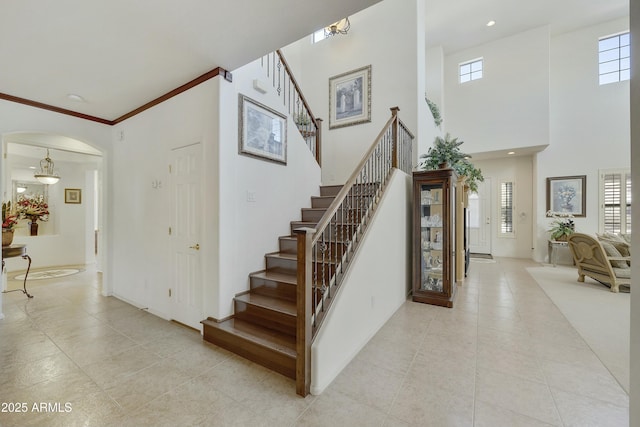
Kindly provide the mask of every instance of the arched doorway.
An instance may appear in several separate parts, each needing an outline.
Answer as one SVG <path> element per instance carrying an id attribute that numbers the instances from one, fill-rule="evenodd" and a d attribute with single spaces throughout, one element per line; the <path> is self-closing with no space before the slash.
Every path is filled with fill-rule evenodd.
<path id="1" fill-rule="evenodd" d="M 38 196 L 46 200 L 51 215 L 44 221 L 38 221 L 38 235 L 31 235 L 26 219 L 22 220 L 14 235 L 14 242 L 27 244 L 33 263 L 32 268 L 71 265 L 89 265 L 101 272 L 105 263 L 101 231 L 104 223 L 103 182 L 104 165 L 102 151 L 85 142 L 69 137 L 38 132 L 13 132 L 2 135 L 3 153 L 2 166 L 2 181 L 3 201 L 11 201 L 14 209 L 19 198 Z M 40 161 L 47 156 L 47 151 L 61 180 L 54 184 L 41 184 L 33 175 L 40 167 Z M 21 261 L 7 259 L 7 270 L 22 268 L 11 263 Z"/>

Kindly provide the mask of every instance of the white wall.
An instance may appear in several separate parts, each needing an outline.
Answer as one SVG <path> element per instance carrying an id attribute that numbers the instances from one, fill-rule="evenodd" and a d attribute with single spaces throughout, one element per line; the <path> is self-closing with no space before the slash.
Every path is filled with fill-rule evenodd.
<path id="1" fill-rule="evenodd" d="M 220 226 L 218 245 L 219 269 L 216 275 L 218 297 L 212 310 L 207 315 L 219 319 L 232 315 L 232 299 L 234 295 L 249 288 L 249 273 L 265 269 L 265 253 L 278 251 L 278 236 L 290 235 L 290 221 L 301 220 L 301 208 L 311 207 L 310 196 L 319 194 L 320 178 L 320 168 L 305 143 L 291 118 L 287 119 L 287 166 L 238 154 L 238 94 L 243 94 L 254 100 L 286 115 L 284 105 L 272 87 L 264 95 L 253 89 L 253 80 L 259 78 L 268 83 L 265 73 L 257 61 L 233 71 L 233 84 L 220 84 L 219 149 L 216 164 L 220 166 L 216 184 L 220 202 L 218 207 Z M 247 192 L 252 192 L 255 197 L 254 203 L 247 200 Z"/>
<path id="2" fill-rule="evenodd" d="M 599 204 L 598 199 L 599 169 L 630 168 L 630 146 L 629 81 L 600 86 L 598 82 L 598 38 L 629 29 L 628 19 L 621 19 L 553 37 L 551 43 L 550 126 L 550 146 L 537 155 L 537 179 L 535 185 L 537 196 L 536 214 L 538 222 L 534 260 L 543 261 L 547 251 L 546 241 L 550 235 L 547 231 L 550 221 L 545 217 L 546 207 L 546 177 L 583 175 L 587 176 L 586 217 L 574 219 L 578 231 L 592 234 L 598 231 Z"/>
<path id="3" fill-rule="evenodd" d="M 502 159 L 484 160 L 472 160 L 475 166 L 481 169 L 483 175 L 487 181 L 491 181 L 491 189 L 490 214 L 492 219 L 491 224 L 492 255 L 502 257 L 530 258 L 532 254 L 532 225 L 534 221 L 533 214 L 533 182 L 532 178 L 533 166 L 531 156 L 514 156 Z M 500 233 L 500 186 L 502 182 L 514 182 L 514 226 L 515 232 L 514 237 L 506 237 Z"/>
<path id="4" fill-rule="evenodd" d="M 426 49 L 425 60 L 426 64 L 425 68 L 426 92 L 429 99 L 438 105 L 442 117 L 445 113 L 444 96 L 443 92 L 444 80 L 444 52 L 442 46 L 439 46 Z"/>
<path id="5" fill-rule="evenodd" d="M 424 139 L 423 128 L 430 115 L 424 97 L 425 90 L 424 37 L 424 0 L 386 0 L 349 17 L 352 27 L 347 35 L 335 36 L 314 44 L 307 37 L 283 49 L 285 56 L 294 69 L 294 75 L 303 88 L 303 92 L 315 115 L 324 119 L 322 156 L 323 162 L 322 179 L 325 184 L 344 183 L 391 115 L 390 108 L 396 106 L 400 108 L 400 118 L 417 137 L 417 145 Z M 371 123 L 329 130 L 329 78 L 368 65 L 372 65 L 371 102 Z M 391 25 L 394 30 L 386 31 L 391 23 L 402 23 L 402 25 Z"/>
<path id="6" fill-rule="evenodd" d="M 312 376 L 311 393 L 315 395 L 320 394 L 405 301 L 410 288 L 411 272 L 411 177 L 395 169 L 373 219 L 352 261 L 351 267 L 345 276 L 339 292 L 312 345 Z"/>
<path id="7" fill-rule="evenodd" d="M 252 89 L 253 78 L 267 79 L 257 62 L 233 71 L 233 83 L 214 78 L 126 121 L 115 127 L 114 160 L 118 173 L 114 174 L 113 201 L 114 243 L 112 253 L 114 268 L 114 294 L 165 318 L 172 318 L 172 305 L 167 291 L 171 286 L 171 253 L 168 229 L 171 224 L 171 201 L 168 168 L 170 150 L 199 142 L 202 146 L 202 229 L 201 252 L 203 286 L 202 319 L 210 316 L 219 319 L 232 315 L 232 300 L 236 293 L 248 290 L 248 274 L 265 268 L 264 254 L 278 250 L 278 235 L 289 235 L 289 221 L 300 219 L 300 208 L 310 206 L 310 196 L 319 193 L 320 171 L 318 166 L 292 121 L 288 119 L 287 166 L 238 154 L 238 94 L 242 93 L 261 103 L 284 113 L 282 103 L 272 91 L 263 95 Z M 247 192 L 255 193 L 255 203 L 247 200 Z M 151 187 L 154 180 L 163 183 L 159 189 Z M 124 131 L 124 140 L 119 142 L 120 133 Z"/>
<path id="8" fill-rule="evenodd" d="M 180 94 L 113 127 L 112 200 L 109 213 L 113 226 L 113 243 L 109 248 L 113 266 L 113 294 L 163 317 L 170 318 L 172 309 L 168 291 L 173 285 L 171 279 L 172 258 L 169 232 L 172 202 L 169 169 L 169 156 L 172 149 L 198 143 L 202 146 L 202 167 L 206 174 L 209 169 L 217 169 L 210 147 L 219 142 L 211 124 L 217 122 L 217 87 L 219 78 L 214 78 L 190 90 Z M 201 243 L 201 258 L 204 266 L 217 255 L 212 243 L 214 232 L 205 229 Z M 206 201 L 217 196 L 215 189 L 209 180 L 204 179 L 201 188 L 204 202 L 202 214 L 203 226 L 216 214 L 206 210 Z M 161 183 L 154 188 L 153 182 Z"/>
<path id="9" fill-rule="evenodd" d="M 445 120 L 446 131 L 465 142 L 463 152 L 473 153 L 542 145 L 549 143 L 549 33 L 547 27 L 542 27 L 448 55 L 445 59 L 444 71 L 446 115 Z M 484 59 L 483 78 L 462 84 L 458 83 L 458 64 L 480 58 Z"/>

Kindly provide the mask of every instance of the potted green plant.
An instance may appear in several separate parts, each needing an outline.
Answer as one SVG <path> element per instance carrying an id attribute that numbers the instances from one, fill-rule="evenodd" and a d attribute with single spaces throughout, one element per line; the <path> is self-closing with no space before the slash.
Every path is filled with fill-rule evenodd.
<path id="1" fill-rule="evenodd" d="M 433 170 L 447 166 L 452 166 L 459 161 L 470 156 L 462 152 L 459 147 L 465 141 L 460 141 L 456 138 L 451 138 L 450 134 L 447 133 L 444 138 L 437 136 L 432 147 L 429 148 L 427 153 L 420 156 L 421 159 L 425 159 L 420 163 L 421 168 L 427 170 Z"/>
<path id="2" fill-rule="evenodd" d="M 553 218 L 553 220 L 548 231 L 551 232 L 551 240 L 562 241 L 567 241 L 568 237 L 575 232 L 575 226 L 572 214 L 547 211 L 547 217 Z"/>
<path id="3" fill-rule="evenodd" d="M 447 133 L 444 138 L 439 136 L 435 139 L 433 147 L 430 147 L 427 153 L 420 156 L 421 161 L 419 162 L 418 169 L 425 170 L 434 170 L 439 168 L 448 167 L 453 168 L 460 177 L 465 177 L 467 184 L 471 192 L 477 192 L 478 187 L 476 183 L 485 181 L 480 169 L 476 168 L 469 160 L 471 156 L 461 151 L 460 147 L 465 141 L 458 141 L 458 138 L 453 138 Z"/>
<path id="4" fill-rule="evenodd" d="M 439 128 L 443 120 L 440 113 L 438 106 L 432 101 L 427 97 L 425 95 L 425 99 L 431 112 L 434 122 L 434 124 Z"/>
<path id="5" fill-rule="evenodd" d="M 311 121 L 311 120 L 309 116 L 306 112 L 301 112 L 294 114 L 294 121 L 298 127 L 304 127 L 309 125 Z"/>

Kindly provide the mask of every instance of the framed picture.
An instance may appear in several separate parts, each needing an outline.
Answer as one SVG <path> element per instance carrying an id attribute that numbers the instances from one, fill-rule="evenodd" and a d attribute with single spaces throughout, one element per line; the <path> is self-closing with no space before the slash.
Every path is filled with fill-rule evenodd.
<path id="1" fill-rule="evenodd" d="M 329 129 L 333 129 L 348 126 L 369 122 L 371 122 L 371 65 L 370 65 L 329 78 Z"/>
<path id="2" fill-rule="evenodd" d="M 66 188 L 65 191 L 65 203 L 70 204 L 81 204 L 81 189 L 76 189 Z"/>
<path id="3" fill-rule="evenodd" d="M 556 213 L 564 213 L 573 215 L 575 217 L 586 217 L 586 175 L 580 176 L 552 177 L 547 178 L 547 187 L 546 191 L 547 197 L 547 210 Z"/>
<path id="4" fill-rule="evenodd" d="M 287 158 L 287 121 L 286 116 L 240 93 L 239 98 L 239 153 L 242 154 L 284 164 L 286 164 Z"/>

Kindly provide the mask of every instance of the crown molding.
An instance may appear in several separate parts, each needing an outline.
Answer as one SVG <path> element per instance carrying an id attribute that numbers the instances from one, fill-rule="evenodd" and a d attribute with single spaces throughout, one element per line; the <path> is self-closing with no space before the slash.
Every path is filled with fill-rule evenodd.
<path id="1" fill-rule="evenodd" d="M 0 93 L 0 99 L 25 105 L 87 120 L 111 126 L 118 124 L 144 111 L 194 87 L 212 78 L 219 76 L 223 77 L 226 81 L 232 81 L 232 74 L 228 71 L 220 67 L 218 67 L 210 71 L 151 101 L 113 120 L 105 119 L 70 110 L 15 96 L 3 93 Z"/>

